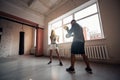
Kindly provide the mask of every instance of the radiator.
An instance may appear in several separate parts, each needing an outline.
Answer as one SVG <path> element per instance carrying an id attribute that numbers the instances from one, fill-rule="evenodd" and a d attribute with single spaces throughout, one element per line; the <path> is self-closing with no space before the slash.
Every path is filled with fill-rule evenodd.
<path id="1" fill-rule="evenodd" d="M 93 46 L 89 45 L 91 46 L 85 46 L 85 54 L 89 57 L 87 58 L 94 59 L 109 59 L 107 47 L 106 45 L 91 45 Z M 66 49 L 60 48 L 59 50 L 59 53 L 61 57 L 70 58 L 71 53 L 69 52 L 71 52 L 69 47 L 68 49 L 64 48 Z M 76 55 L 76 57 L 81 57 L 81 55 Z M 56 55 L 53 51 L 53 56 L 57 56 Z M 49 53 L 48 54 L 49 56 Z"/>
<path id="2" fill-rule="evenodd" d="M 86 46 L 85 48 L 85 52 L 88 57 L 88 58 L 97 59 L 109 59 L 108 52 L 106 45 L 98 45 L 94 46 Z"/>

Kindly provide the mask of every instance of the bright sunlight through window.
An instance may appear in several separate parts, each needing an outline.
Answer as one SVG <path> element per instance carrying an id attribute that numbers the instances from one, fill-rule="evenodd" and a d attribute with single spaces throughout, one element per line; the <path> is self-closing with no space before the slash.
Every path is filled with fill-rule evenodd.
<path id="1" fill-rule="evenodd" d="M 72 42 L 73 38 L 74 37 L 68 38 L 65 37 L 67 33 L 67 31 L 63 29 L 62 25 L 63 26 L 64 25 L 68 26 L 69 30 L 71 27 L 71 23 L 70 25 L 71 20 L 75 19 L 79 25 L 80 25 L 84 28 L 83 29 L 85 40 L 90 40 L 103 39 L 104 37 L 102 28 L 100 20 L 100 14 L 98 9 L 98 5 L 99 4 L 95 3 L 91 5 L 79 10 L 76 12 L 72 13 L 72 14 L 62 18 L 63 19 L 59 19 L 59 20 L 48 25 L 49 27 L 48 37 L 49 41 L 48 39 L 49 42 L 47 43 L 50 44 L 50 39 L 49 39 L 51 30 L 54 29 L 56 33 L 59 37 L 59 43 L 61 43 Z"/>

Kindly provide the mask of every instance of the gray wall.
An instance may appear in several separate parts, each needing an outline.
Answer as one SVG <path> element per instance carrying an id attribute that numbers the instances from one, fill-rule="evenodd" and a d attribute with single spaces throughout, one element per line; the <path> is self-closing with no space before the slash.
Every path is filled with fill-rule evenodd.
<path id="1" fill-rule="evenodd" d="M 19 32 L 22 31 L 22 24 L 21 24 L 14 22 L 3 19 L 0 19 L 0 27 L 3 28 L 3 31 L 0 44 L 0 57 L 5 57 L 9 56 L 18 55 L 19 53 Z M 25 54 L 29 54 L 31 49 L 33 46 L 33 38 L 34 34 L 33 36 L 34 29 L 32 27 L 25 25 L 23 25 L 23 29 L 25 33 L 25 37 L 24 42 L 25 40 L 24 44 L 25 42 L 24 47 L 24 52 Z"/>
<path id="2" fill-rule="evenodd" d="M 28 9 L 24 7 L 22 7 L 22 8 L 12 4 L 7 0 L 0 0 L 0 11 L 2 11 L 15 16 L 20 17 L 22 18 L 36 23 L 40 25 L 38 26 L 44 28 L 44 16 L 34 12 L 34 11 Z"/>
<path id="3" fill-rule="evenodd" d="M 119 0 L 99 0 L 100 9 L 101 15 L 103 26 L 103 28 L 105 36 L 105 43 L 108 45 L 110 58 L 111 58 L 111 62 L 113 61 L 119 63 L 120 63 L 120 39 L 119 37 L 120 33 L 119 29 L 120 31 L 120 19 L 119 14 L 120 16 L 120 9 L 119 11 L 120 5 L 120 4 Z"/>

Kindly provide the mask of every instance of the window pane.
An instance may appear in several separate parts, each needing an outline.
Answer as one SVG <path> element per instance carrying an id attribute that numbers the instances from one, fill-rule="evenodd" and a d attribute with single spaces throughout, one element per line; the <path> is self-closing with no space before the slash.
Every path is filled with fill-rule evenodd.
<path id="1" fill-rule="evenodd" d="M 73 41 L 73 37 L 67 38 L 66 39 L 66 35 L 68 32 L 67 31 L 63 29 L 64 35 L 64 42 L 72 42 Z M 68 26 L 69 30 L 71 28 L 71 24 L 69 24 L 65 26 Z"/>
<path id="2" fill-rule="evenodd" d="M 93 5 L 86 8 L 76 13 L 75 14 L 75 20 L 80 19 L 89 15 L 93 14 L 97 12 L 97 6 L 98 5 L 94 4 Z"/>
<path id="3" fill-rule="evenodd" d="M 36 47 L 36 29 L 34 29 L 34 47 Z"/>
<path id="4" fill-rule="evenodd" d="M 51 25 L 49 23 L 48 30 L 48 44 L 51 44 L 50 38 L 51 32 L 52 28 L 51 30 Z"/>
<path id="5" fill-rule="evenodd" d="M 83 28 L 85 39 L 88 40 L 99 39 L 103 38 L 102 35 L 100 25 L 98 14 L 94 15 L 90 17 L 83 19 L 79 21 L 78 20 L 78 24 L 80 24 Z"/>
<path id="6" fill-rule="evenodd" d="M 63 24 L 65 24 L 70 23 L 73 18 L 72 14 L 71 16 L 69 16 L 63 19 Z"/>
<path id="7" fill-rule="evenodd" d="M 58 21 L 53 24 L 52 25 L 51 29 L 54 29 L 59 27 L 62 26 L 62 20 L 61 20 L 59 21 Z"/>
<path id="8" fill-rule="evenodd" d="M 100 25 L 99 16 L 98 17 L 99 13 L 98 11 L 100 10 L 96 10 L 99 8 L 97 8 L 97 4 L 96 3 L 94 4 L 90 5 L 92 6 L 87 6 L 80 10 L 80 9 L 79 7 L 78 12 L 71 12 L 74 13 L 69 16 L 65 16 L 67 17 L 61 19 L 60 17 L 59 21 L 52 23 L 49 24 L 48 33 L 48 38 L 50 35 L 50 33 L 52 29 L 54 29 L 56 33 L 59 37 L 59 43 L 73 42 L 71 41 L 73 41 L 73 37 L 67 38 L 66 37 L 67 31 L 63 29 L 62 25 L 65 25 L 69 27 L 69 29 L 71 28 L 71 24 L 70 23 L 72 19 L 73 21 L 73 17 L 74 15 L 74 19 L 77 20 L 78 25 L 79 23 L 83 28 L 83 29 L 85 40 L 92 40 L 105 38 L 104 37 L 102 29 L 102 26 Z M 50 38 L 48 42 L 49 42 L 50 45 Z"/>
<path id="9" fill-rule="evenodd" d="M 63 36 L 62 27 L 55 29 L 56 36 L 57 34 L 59 37 L 59 42 L 57 43 L 63 43 Z"/>

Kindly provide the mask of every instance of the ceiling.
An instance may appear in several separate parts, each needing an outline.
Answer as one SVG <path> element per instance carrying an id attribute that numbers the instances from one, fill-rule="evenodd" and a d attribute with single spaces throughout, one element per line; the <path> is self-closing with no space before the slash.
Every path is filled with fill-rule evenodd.
<path id="1" fill-rule="evenodd" d="M 48 15 L 48 14 L 56 9 L 65 3 L 67 3 L 65 2 L 69 0 L 5 0 L 12 4 L 22 8 L 26 8 L 40 14 L 44 15 Z"/>

